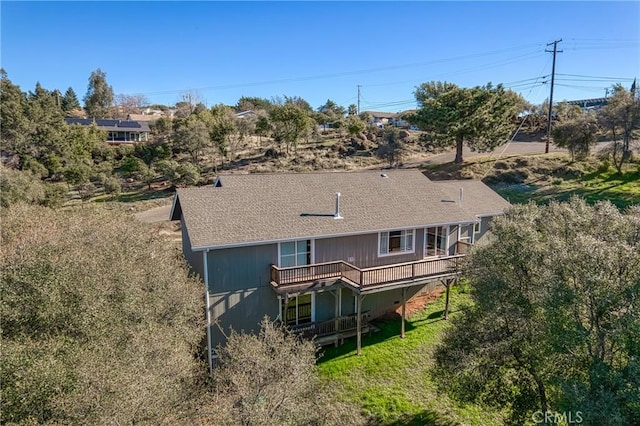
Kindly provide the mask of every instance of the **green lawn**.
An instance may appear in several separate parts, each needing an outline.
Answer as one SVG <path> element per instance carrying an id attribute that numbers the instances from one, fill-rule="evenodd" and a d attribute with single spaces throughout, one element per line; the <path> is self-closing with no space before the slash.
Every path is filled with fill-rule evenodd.
<path id="1" fill-rule="evenodd" d="M 545 203 L 553 200 L 564 201 L 575 195 L 579 196 L 592 203 L 602 200 L 608 200 L 620 208 L 624 208 L 633 204 L 640 204 L 640 170 L 633 167 L 628 167 L 623 174 L 619 174 L 613 169 L 602 171 L 597 170 L 579 177 L 567 178 L 558 178 L 545 185 L 499 185 L 495 187 L 496 191 L 512 202 L 518 203 L 532 201 Z"/>
<path id="2" fill-rule="evenodd" d="M 408 319 L 406 326 L 406 339 L 400 339 L 400 319 L 375 323 L 381 330 L 363 337 L 362 355 L 358 357 L 355 351 L 355 339 L 348 340 L 343 346 L 336 348 L 325 348 L 323 357 L 317 362 L 320 373 L 338 387 L 343 398 L 362 407 L 363 412 L 372 418 L 377 425 L 489 425 L 502 423 L 500 415 L 475 405 L 458 405 L 445 395 L 437 392 L 428 369 L 433 365 L 432 356 L 433 347 L 439 341 L 442 331 L 450 324 L 443 320 L 444 297 L 442 297 Z M 454 315 L 470 302 L 469 295 L 458 293 L 455 289 L 452 293 L 452 311 Z"/>

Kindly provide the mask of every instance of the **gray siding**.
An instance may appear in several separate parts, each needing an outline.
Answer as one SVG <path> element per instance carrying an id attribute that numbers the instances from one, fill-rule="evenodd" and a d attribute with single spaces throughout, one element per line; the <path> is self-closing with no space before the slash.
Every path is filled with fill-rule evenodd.
<path id="1" fill-rule="evenodd" d="M 490 228 L 493 217 L 481 217 L 481 225 L 480 232 L 474 235 L 474 242 L 478 244 L 483 244 L 487 243 L 490 238 L 491 233 Z"/>
<path id="2" fill-rule="evenodd" d="M 190 267 L 192 273 L 198 274 L 204 281 L 203 255 L 202 252 L 195 252 L 191 250 L 191 245 L 188 233 L 187 233 L 183 218 L 182 216 L 180 221 L 181 225 L 182 243 L 183 254 L 185 259 Z"/>
<path id="3" fill-rule="evenodd" d="M 226 340 L 223 334 L 228 334 L 231 328 L 237 331 L 257 331 L 261 320 L 266 315 L 273 319 L 279 314 L 278 301 L 275 293 L 270 287 L 270 263 L 277 263 L 277 244 L 255 246 L 209 251 L 207 255 L 207 269 L 209 285 L 210 311 L 212 324 L 211 331 L 212 348 Z"/>
<path id="4" fill-rule="evenodd" d="M 378 233 L 333 238 L 319 239 L 315 239 L 315 262 L 319 263 L 343 260 L 361 268 L 372 267 L 418 260 L 423 258 L 424 232 L 423 228 L 415 230 L 414 253 L 378 257 Z"/>

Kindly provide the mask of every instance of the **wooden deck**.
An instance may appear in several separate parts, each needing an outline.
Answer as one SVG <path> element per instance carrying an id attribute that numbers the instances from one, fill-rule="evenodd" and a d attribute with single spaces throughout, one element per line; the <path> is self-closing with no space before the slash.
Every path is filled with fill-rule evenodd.
<path id="1" fill-rule="evenodd" d="M 294 287 L 307 285 L 311 286 L 320 282 L 324 282 L 330 285 L 339 281 L 361 292 L 378 288 L 393 286 L 393 284 L 410 284 L 420 280 L 451 277 L 458 275 L 458 265 L 468 249 L 468 244 L 458 243 L 457 255 L 427 259 L 409 262 L 362 269 L 343 261 L 323 263 L 294 267 L 283 268 L 273 265 L 271 267 L 271 283 L 274 288 L 284 290 Z"/>
<path id="2" fill-rule="evenodd" d="M 298 325 L 294 325 L 289 327 L 292 332 L 301 336 L 307 339 L 313 339 L 317 346 L 323 346 L 331 344 L 337 345 L 342 344 L 345 338 L 354 337 L 357 333 L 357 314 L 339 317 L 325 321 L 309 323 Z M 362 319 L 361 332 L 364 333 L 368 332 L 370 327 L 368 323 L 369 316 L 369 312 L 362 312 Z"/>

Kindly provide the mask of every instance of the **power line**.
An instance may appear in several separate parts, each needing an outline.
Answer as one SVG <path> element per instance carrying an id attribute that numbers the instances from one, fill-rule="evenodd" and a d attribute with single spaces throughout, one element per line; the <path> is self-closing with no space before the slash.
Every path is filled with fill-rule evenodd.
<path id="1" fill-rule="evenodd" d="M 548 120 L 547 138 L 545 146 L 545 153 L 549 153 L 549 147 L 551 134 L 552 120 L 553 94 L 555 75 L 555 69 L 556 57 L 557 53 L 562 52 L 557 50 L 557 44 L 563 40 L 559 39 L 547 44 L 547 46 L 553 44 L 553 61 L 551 79 L 551 83 L 549 103 Z M 545 49 L 545 52 L 552 52 L 549 51 Z"/>

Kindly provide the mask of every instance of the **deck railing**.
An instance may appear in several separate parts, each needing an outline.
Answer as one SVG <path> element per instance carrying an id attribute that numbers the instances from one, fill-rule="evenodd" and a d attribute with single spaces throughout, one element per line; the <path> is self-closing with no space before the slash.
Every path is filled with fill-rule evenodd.
<path id="1" fill-rule="evenodd" d="M 357 326 L 357 315 L 352 313 L 352 315 L 344 316 L 320 322 L 316 322 L 289 326 L 289 330 L 306 338 L 321 337 L 337 333 L 341 333 L 349 331 L 356 330 Z M 362 314 L 363 323 L 367 321 L 369 317 L 369 312 L 365 310 Z"/>
<path id="2" fill-rule="evenodd" d="M 330 279 L 344 279 L 356 286 L 361 287 L 404 281 L 409 281 L 434 276 L 450 274 L 455 274 L 460 260 L 464 254 L 443 257 L 362 269 L 343 261 L 332 262 L 293 267 L 282 268 L 274 265 L 271 266 L 271 282 L 278 287 Z"/>

